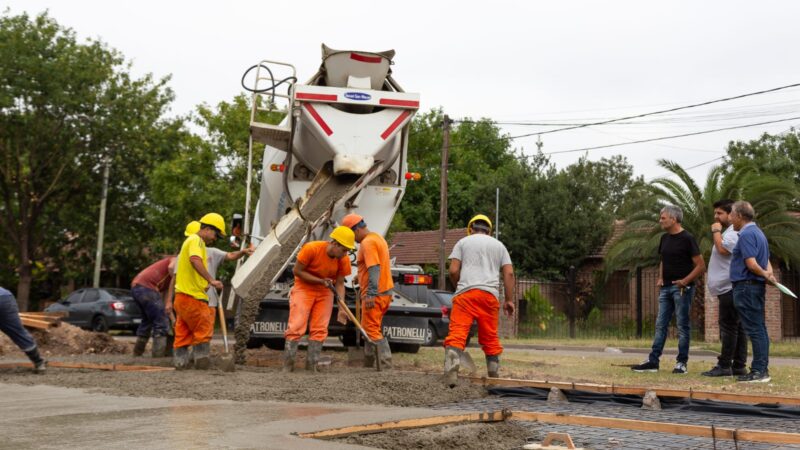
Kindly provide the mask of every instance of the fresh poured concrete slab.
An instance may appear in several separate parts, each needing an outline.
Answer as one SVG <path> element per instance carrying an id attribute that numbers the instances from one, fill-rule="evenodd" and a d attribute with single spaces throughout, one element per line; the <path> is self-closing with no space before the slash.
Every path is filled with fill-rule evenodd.
<path id="1" fill-rule="evenodd" d="M 271 448 L 290 449 L 353 449 L 362 447 L 326 441 L 299 438 L 291 433 L 315 431 L 332 428 L 409 418 L 441 415 L 441 411 L 422 408 L 385 407 L 343 404 L 308 404 L 258 401 L 240 402 L 225 400 L 199 401 L 195 400 L 116 396 L 90 392 L 86 390 L 40 385 L 28 386 L 0 383 L 0 448 L 29 449 L 97 448 L 129 450 L 133 448 L 164 449 L 257 449 Z"/>

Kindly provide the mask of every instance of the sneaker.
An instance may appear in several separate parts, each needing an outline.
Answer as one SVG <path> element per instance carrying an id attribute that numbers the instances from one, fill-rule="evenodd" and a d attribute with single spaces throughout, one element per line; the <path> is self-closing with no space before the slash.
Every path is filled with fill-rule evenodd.
<path id="1" fill-rule="evenodd" d="M 649 359 L 640 364 L 632 366 L 631 370 L 635 372 L 657 372 L 659 368 L 659 362 L 651 362 Z"/>
<path id="2" fill-rule="evenodd" d="M 768 371 L 763 372 L 752 370 L 746 375 L 738 376 L 737 381 L 740 382 L 761 382 L 763 383 L 771 381 L 771 378 Z"/>
<path id="3" fill-rule="evenodd" d="M 732 369 L 732 375 L 736 376 L 747 375 L 748 373 L 746 367 L 741 367 L 737 368 L 735 367 L 733 368 Z"/>
<path id="4" fill-rule="evenodd" d="M 710 377 L 715 377 L 732 376 L 733 372 L 731 368 L 724 368 L 718 365 L 717 365 L 710 370 L 702 373 L 703 376 Z"/>
<path id="5" fill-rule="evenodd" d="M 681 362 L 677 362 L 674 367 L 673 371 L 671 372 L 674 374 L 686 374 L 688 373 L 688 369 L 686 363 Z"/>

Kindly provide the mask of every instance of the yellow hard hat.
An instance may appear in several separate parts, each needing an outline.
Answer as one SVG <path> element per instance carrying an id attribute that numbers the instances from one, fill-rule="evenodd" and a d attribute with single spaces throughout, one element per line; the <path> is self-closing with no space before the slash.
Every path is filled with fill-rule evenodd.
<path id="1" fill-rule="evenodd" d="M 330 233 L 330 238 L 337 242 L 343 246 L 351 250 L 355 249 L 355 235 L 352 229 L 348 227 L 344 226 L 338 226 Z"/>
<path id="2" fill-rule="evenodd" d="M 216 213 L 208 213 L 201 218 L 199 222 L 205 225 L 209 225 L 217 228 L 222 236 L 226 236 L 225 226 L 225 222 L 223 218 L 220 214 Z"/>
<path id="3" fill-rule="evenodd" d="M 199 221 L 193 221 L 188 224 L 187 225 L 185 229 L 184 234 L 187 237 L 197 233 L 200 230 L 201 224 Z"/>
<path id="4" fill-rule="evenodd" d="M 481 221 L 486 222 L 489 226 L 490 230 L 489 231 L 491 234 L 491 230 L 493 226 L 491 221 L 487 216 L 482 214 L 479 214 L 475 216 L 469 221 L 467 228 L 468 235 L 472 235 L 472 227 L 473 223 L 477 221 Z"/>

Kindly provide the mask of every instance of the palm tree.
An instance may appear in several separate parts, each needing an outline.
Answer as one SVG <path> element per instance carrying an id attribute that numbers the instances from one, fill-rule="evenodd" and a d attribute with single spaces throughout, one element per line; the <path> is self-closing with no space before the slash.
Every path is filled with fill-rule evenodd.
<path id="1" fill-rule="evenodd" d="M 662 177 L 655 180 L 645 187 L 647 195 L 640 210 L 626 218 L 626 232 L 609 250 L 605 263 L 605 272 L 608 276 L 616 270 L 623 268 L 652 266 L 658 263 L 657 249 L 663 232 L 658 224 L 659 212 L 664 205 L 670 204 L 678 206 L 684 211 L 682 226 L 696 238 L 704 259 L 708 261 L 713 243 L 709 227 L 713 220 L 713 202 L 724 198 L 748 200 L 756 211 L 756 221 L 768 239 L 771 254 L 778 257 L 787 265 L 796 266 L 800 263 L 800 221 L 791 214 L 792 205 L 798 194 L 796 185 L 790 180 L 786 180 L 770 175 L 759 174 L 752 165 L 743 165 L 731 171 L 722 166 L 715 166 L 709 173 L 702 190 L 681 166 L 669 160 L 659 160 L 659 165 L 673 174 L 675 178 Z"/>

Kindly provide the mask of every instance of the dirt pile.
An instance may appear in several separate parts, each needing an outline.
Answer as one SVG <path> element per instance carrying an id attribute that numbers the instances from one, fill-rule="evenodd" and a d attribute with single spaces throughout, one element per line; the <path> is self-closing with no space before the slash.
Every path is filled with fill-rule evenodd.
<path id="1" fill-rule="evenodd" d="M 483 450 L 488 448 L 503 449 L 521 448 L 526 442 L 528 438 L 537 438 L 536 431 L 524 427 L 516 422 L 511 421 L 498 423 L 475 423 L 459 425 L 450 425 L 404 430 L 393 430 L 388 432 L 353 436 L 337 439 L 338 442 L 392 450 L 423 449 Z"/>
<path id="2" fill-rule="evenodd" d="M 58 326 L 44 330 L 36 330 L 30 331 L 44 356 L 63 355 L 96 354 L 124 354 L 129 352 L 129 345 L 125 343 L 116 341 L 113 337 L 105 333 L 101 333 L 86 331 L 72 325 L 63 322 Z M 0 355 L 19 352 L 15 344 L 3 334 L 0 337 Z"/>

